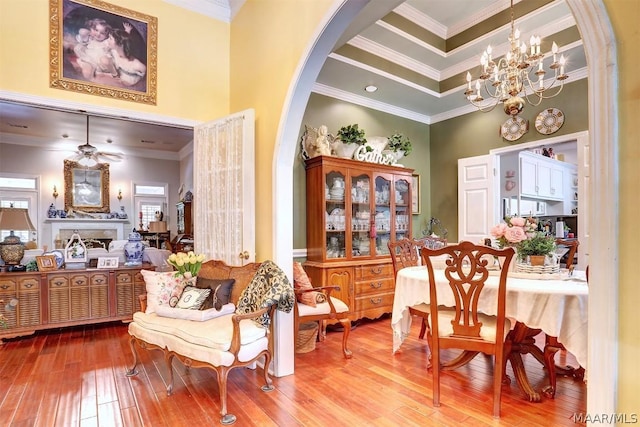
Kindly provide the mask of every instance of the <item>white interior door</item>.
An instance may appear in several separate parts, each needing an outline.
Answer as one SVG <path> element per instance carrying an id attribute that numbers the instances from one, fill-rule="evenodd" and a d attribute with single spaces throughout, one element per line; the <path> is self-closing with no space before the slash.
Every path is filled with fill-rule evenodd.
<path id="1" fill-rule="evenodd" d="M 196 197 L 193 202 L 194 234 L 194 245 L 197 253 L 204 253 L 207 259 L 216 259 L 225 261 L 228 265 L 240 265 L 255 261 L 255 111 L 250 109 L 216 120 L 195 127 L 194 148 L 194 186 Z"/>
<path id="2" fill-rule="evenodd" d="M 465 240 L 477 243 L 490 236 L 489 231 L 495 221 L 496 203 L 494 199 L 494 178 L 493 155 L 485 155 L 475 157 L 458 159 L 458 237 L 459 241 Z"/>

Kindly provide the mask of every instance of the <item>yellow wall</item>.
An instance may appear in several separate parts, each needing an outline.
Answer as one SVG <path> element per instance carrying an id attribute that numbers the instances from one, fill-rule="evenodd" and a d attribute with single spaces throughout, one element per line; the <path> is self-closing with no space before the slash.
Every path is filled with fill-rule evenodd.
<path id="1" fill-rule="evenodd" d="M 619 74 L 619 110 L 620 151 L 619 155 L 620 175 L 620 191 L 619 276 L 619 339 L 618 412 L 639 414 L 640 407 L 640 328 L 638 328 L 640 300 L 640 287 L 638 283 L 638 231 L 628 231 L 628 225 L 637 223 L 640 200 L 638 193 L 640 186 L 640 169 L 637 164 L 640 159 L 640 137 L 637 129 L 640 106 L 640 60 L 638 56 L 638 47 L 640 43 L 640 33 L 637 26 L 640 21 L 640 0 L 604 0 L 617 40 L 617 51 Z"/>
<path id="2" fill-rule="evenodd" d="M 109 3 L 156 17 L 158 21 L 158 81 L 157 106 L 149 105 L 72 92 L 49 87 L 49 55 L 48 44 L 49 0 L 1 0 L 0 5 L 0 26 L 2 33 L 0 40 L 0 90 L 23 93 L 55 99 L 139 111 L 173 117 L 201 121 L 210 120 L 228 114 L 230 100 L 229 73 L 230 25 L 158 0 L 109 0 Z"/>
<path id="3" fill-rule="evenodd" d="M 233 21 L 231 35 L 231 111 L 238 111 L 253 107 L 256 111 L 256 203 L 258 214 L 256 220 L 256 259 L 269 259 L 273 257 L 273 224 L 274 214 L 272 193 L 274 148 L 283 106 L 294 72 L 306 47 L 319 22 L 333 2 L 328 0 L 301 1 L 297 0 L 279 0 L 275 2 L 260 0 L 248 0 Z"/>
<path id="4" fill-rule="evenodd" d="M 295 68 L 315 29 L 332 2 L 328 0 L 280 0 L 274 3 L 263 0 L 248 0 L 231 26 L 231 38 L 228 25 L 156 0 L 109 0 L 113 3 L 156 16 L 159 20 L 159 81 L 158 106 L 149 106 L 72 93 L 48 88 L 47 43 L 48 13 L 47 0 L 0 0 L 0 90 L 5 90 L 199 120 L 205 120 L 250 107 L 256 109 L 256 148 L 258 225 L 257 236 L 258 259 L 265 259 L 272 254 L 273 231 L 272 180 L 274 146 L 283 103 Z M 618 412 L 639 413 L 638 396 L 640 392 L 640 330 L 637 326 L 640 303 L 640 288 L 637 277 L 637 207 L 640 203 L 637 189 L 640 185 L 640 147 L 638 143 L 637 116 L 640 109 L 640 63 L 637 53 L 640 40 L 637 24 L 640 20 L 640 0 L 604 0 L 618 41 L 620 153 L 620 220 L 622 232 L 619 237 L 620 272 Z"/>

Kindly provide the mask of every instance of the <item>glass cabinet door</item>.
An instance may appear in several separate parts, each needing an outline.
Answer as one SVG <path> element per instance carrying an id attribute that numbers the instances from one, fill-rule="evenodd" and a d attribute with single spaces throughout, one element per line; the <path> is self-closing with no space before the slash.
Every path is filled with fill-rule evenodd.
<path id="1" fill-rule="evenodd" d="M 345 233 L 346 220 L 345 213 L 345 175 L 337 171 L 331 171 L 326 174 L 325 179 L 326 222 L 325 229 L 325 253 L 327 259 L 344 258 L 346 254 L 345 249 L 346 238 Z"/>
<path id="2" fill-rule="evenodd" d="M 380 256 L 389 254 L 388 243 L 391 237 L 391 199 L 392 183 L 391 179 L 381 176 L 375 176 L 375 255 Z"/>
<path id="3" fill-rule="evenodd" d="M 351 194 L 351 247 L 352 257 L 367 257 L 371 256 L 371 237 L 370 233 L 372 228 L 371 207 L 370 195 L 371 191 L 370 176 L 364 173 L 360 174 L 356 172 L 356 176 L 351 176 L 351 184 L 350 188 Z"/>
<path id="4" fill-rule="evenodd" d="M 395 222 L 394 226 L 395 236 L 395 240 L 399 240 L 403 238 L 411 238 L 409 234 L 411 217 L 410 190 L 410 185 L 407 179 L 397 179 L 395 182 L 394 201 L 395 213 Z"/>

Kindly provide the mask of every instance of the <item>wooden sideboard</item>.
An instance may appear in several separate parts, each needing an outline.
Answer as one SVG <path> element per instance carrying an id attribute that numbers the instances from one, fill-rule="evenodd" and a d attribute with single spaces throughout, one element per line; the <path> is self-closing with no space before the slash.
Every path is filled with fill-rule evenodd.
<path id="1" fill-rule="evenodd" d="M 0 305 L 0 311 L 7 319 L 7 328 L 0 329 L 0 339 L 28 335 L 38 330 L 111 321 L 130 321 L 134 312 L 140 309 L 138 298 L 145 290 L 145 284 L 140 269 L 156 269 L 151 263 L 136 267 L 125 267 L 114 269 L 101 269 L 91 268 L 42 272 L 0 273 L 0 300 L 4 300 L 4 304 Z M 6 306 L 11 300 L 18 301 L 13 310 L 7 310 Z"/>

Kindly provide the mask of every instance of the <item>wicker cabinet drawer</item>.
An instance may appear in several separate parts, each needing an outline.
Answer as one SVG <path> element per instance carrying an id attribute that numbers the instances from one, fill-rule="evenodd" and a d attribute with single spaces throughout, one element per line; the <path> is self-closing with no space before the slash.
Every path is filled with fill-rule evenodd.
<path id="1" fill-rule="evenodd" d="M 93 273 L 90 278 L 90 285 L 93 286 L 104 286 L 108 285 L 108 275 L 105 273 Z"/>
<path id="2" fill-rule="evenodd" d="M 355 269 L 355 277 L 356 281 L 371 280 L 381 279 L 388 278 L 393 278 L 393 268 L 391 262 L 386 262 L 388 263 L 383 263 L 370 265 L 358 266 Z"/>
<path id="3" fill-rule="evenodd" d="M 38 277 L 34 276 L 35 277 L 28 277 L 19 279 L 18 283 L 18 287 L 20 291 L 32 291 L 39 290 L 40 288 L 40 281 Z"/>
<path id="4" fill-rule="evenodd" d="M 2 279 L 4 280 L 0 280 L 0 292 L 15 292 L 17 288 L 16 282 L 13 280 Z"/>
<path id="5" fill-rule="evenodd" d="M 116 275 L 116 283 L 119 284 L 132 284 L 134 281 L 134 276 L 135 275 L 130 272 L 118 272 Z"/>
<path id="6" fill-rule="evenodd" d="M 52 275 L 48 276 L 48 280 L 49 288 L 50 290 L 64 288 L 68 288 L 69 286 L 69 281 L 67 276 L 65 275 L 61 275 L 55 274 L 57 275 Z"/>

